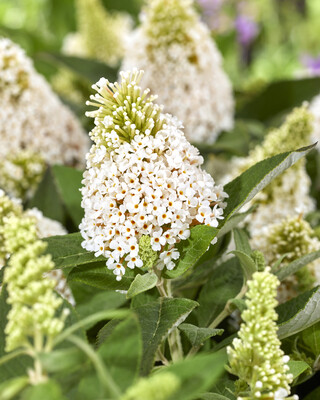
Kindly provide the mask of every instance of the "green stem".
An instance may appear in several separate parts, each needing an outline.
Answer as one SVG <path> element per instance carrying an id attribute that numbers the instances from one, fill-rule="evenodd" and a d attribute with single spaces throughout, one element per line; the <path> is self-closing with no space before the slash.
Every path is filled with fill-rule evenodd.
<path id="1" fill-rule="evenodd" d="M 0 358 L 0 365 L 1 365 L 11 360 L 12 359 L 21 355 L 27 355 L 32 356 L 27 350 L 23 349 L 24 350 L 20 349 L 22 350 L 17 350 L 6 355 Z"/>
<path id="2" fill-rule="evenodd" d="M 181 360 L 183 357 L 183 350 L 181 342 L 180 332 L 177 328 L 173 328 L 175 329 L 168 335 L 168 342 L 170 350 L 172 361 L 175 362 Z"/>
<path id="3" fill-rule="evenodd" d="M 91 346 L 84 341 L 78 337 L 73 335 L 71 335 L 66 339 L 71 342 L 81 349 L 90 359 L 96 370 L 99 377 L 101 383 L 105 389 L 109 391 L 114 398 L 117 399 L 121 396 L 121 392 L 119 388 L 113 379 L 109 372 L 100 358 L 97 353 L 93 350 Z"/>
<path id="4" fill-rule="evenodd" d="M 131 313 L 127 310 L 112 310 L 108 311 L 104 311 L 98 312 L 83 319 L 66 329 L 59 335 L 55 338 L 52 344 L 52 348 L 64 340 L 70 335 L 77 330 L 105 319 L 114 319 L 112 318 L 122 319 L 126 317 Z"/>

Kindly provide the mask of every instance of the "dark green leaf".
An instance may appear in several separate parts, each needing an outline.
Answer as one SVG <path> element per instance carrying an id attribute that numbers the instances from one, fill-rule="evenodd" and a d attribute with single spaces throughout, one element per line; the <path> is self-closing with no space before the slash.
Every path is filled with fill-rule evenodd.
<path id="1" fill-rule="evenodd" d="M 305 101 L 309 100 L 320 92 L 320 77 L 310 78 L 288 80 L 273 82 L 243 107 L 237 114 L 238 118 L 258 119 L 256 120 L 264 121 L 278 114 L 291 109 L 296 106 L 300 106 Z"/>
<path id="2" fill-rule="evenodd" d="M 111 82 L 117 81 L 118 68 L 113 68 L 97 60 L 65 55 L 57 53 L 39 53 L 37 56 L 38 58 L 47 62 L 52 63 L 59 67 L 64 67 L 69 69 L 81 77 L 88 80 L 91 84 L 97 82 L 101 77 L 105 77 Z"/>
<path id="3" fill-rule="evenodd" d="M 316 359 L 320 354 L 320 322 L 317 323 L 304 330 L 301 335 L 302 337 L 303 342 L 311 349 Z"/>
<path id="4" fill-rule="evenodd" d="M 257 271 L 257 267 L 255 263 L 250 256 L 245 253 L 241 251 L 234 250 L 231 253 L 235 254 L 239 260 L 244 273 L 244 275 L 246 278 L 246 280 L 250 280 L 252 277 L 253 273 Z"/>
<path id="5" fill-rule="evenodd" d="M 57 268 L 61 268 L 77 266 L 84 264 L 93 263 L 100 261 L 106 260 L 103 256 L 95 257 L 94 253 L 86 251 L 81 245 L 83 239 L 80 233 L 72 233 L 72 234 L 60 236 L 55 236 L 43 239 L 48 245 L 46 252 L 52 255 L 53 260 Z"/>
<path id="6" fill-rule="evenodd" d="M 206 252 L 212 241 L 216 236 L 219 231 L 215 228 L 203 225 L 199 225 L 192 228 L 190 232 L 190 236 L 187 240 L 180 242 L 177 247 L 180 253 L 180 257 L 175 268 L 172 270 L 168 270 L 164 273 L 164 277 L 170 279 L 176 278 L 180 276 L 195 265 L 202 255 Z"/>
<path id="7" fill-rule="evenodd" d="M 94 295 L 91 299 L 86 302 L 76 306 L 76 310 L 80 317 L 81 318 L 88 316 L 93 314 L 99 310 L 103 310 L 104 311 L 109 310 L 116 309 L 121 306 L 126 302 L 126 297 L 124 294 L 113 291 L 104 291 Z"/>
<path id="8" fill-rule="evenodd" d="M 242 229 L 235 228 L 233 231 L 234 238 L 236 249 L 237 250 L 246 254 L 250 256 L 250 255 L 252 252 L 252 250 L 249 242 L 249 238 L 246 232 Z"/>
<path id="9" fill-rule="evenodd" d="M 251 200 L 254 196 L 271 182 L 275 178 L 307 154 L 311 150 L 315 147 L 313 145 L 295 151 L 283 153 L 264 160 L 256 164 L 247 170 L 224 187 L 229 196 L 226 209 L 224 211 L 224 219 L 220 228 L 231 218 L 231 216 L 245 204 Z"/>
<path id="10" fill-rule="evenodd" d="M 134 278 L 134 272 L 131 270 L 126 272 L 121 281 L 117 281 L 115 276 L 112 271 L 107 268 L 104 262 L 98 262 L 96 263 L 92 263 L 79 266 L 72 269 L 68 276 L 68 281 L 73 282 L 78 282 L 87 285 L 92 286 L 99 289 L 106 290 L 128 290 Z"/>
<path id="11" fill-rule="evenodd" d="M 141 334 L 138 322 L 136 318 L 132 317 L 119 323 L 101 345 L 98 350 L 98 353 L 103 360 L 109 372 L 118 386 L 124 391 L 133 383 L 138 376 L 142 351 L 142 343 Z"/>
<path id="12" fill-rule="evenodd" d="M 252 206 L 247 212 L 239 213 L 234 214 L 223 226 L 219 231 L 218 235 L 216 236 L 219 238 L 232 230 L 249 215 L 251 214 L 256 207 L 257 206 Z"/>
<path id="13" fill-rule="evenodd" d="M 224 308 L 228 300 L 233 298 L 240 292 L 243 282 L 243 277 L 241 267 L 239 261 L 235 258 L 233 258 L 228 260 L 215 269 L 201 290 L 198 300 L 200 305 L 197 311 L 200 326 L 208 326 L 220 313 Z"/>
<path id="14" fill-rule="evenodd" d="M 81 207 L 81 194 L 79 190 L 81 186 L 82 175 L 82 171 L 69 167 L 59 165 L 48 168 L 34 196 L 30 201 L 28 205 L 30 207 L 37 207 L 47 217 L 62 222 L 64 225 L 69 215 L 77 228 L 83 216 L 83 210 Z"/>
<path id="15" fill-rule="evenodd" d="M 157 349 L 160 344 L 172 330 L 184 321 L 191 312 L 198 304 L 194 301 L 188 299 L 178 298 L 160 298 L 156 301 L 147 303 L 134 309 L 138 316 L 141 327 L 143 343 L 143 353 L 141 365 L 141 374 L 146 375 L 151 371 Z"/>
<path id="16" fill-rule="evenodd" d="M 295 334 L 311 326 L 320 320 L 320 288 L 316 288 L 304 293 L 289 301 L 278 306 L 276 310 L 279 316 L 279 328 L 278 335 L 280 339 L 282 339 Z"/>
<path id="17" fill-rule="evenodd" d="M 143 275 L 138 274 L 134 279 L 129 288 L 127 294 L 127 298 L 132 298 L 141 293 L 149 290 L 156 286 L 158 279 L 157 275 L 153 272 L 149 272 Z"/>
<path id="18" fill-rule="evenodd" d="M 200 328 L 196 326 L 191 324 L 184 323 L 179 326 L 179 330 L 180 330 L 185 334 L 189 341 L 192 346 L 198 346 L 208 339 L 214 336 L 220 335 L 225 331 L 222 329 Z"/>

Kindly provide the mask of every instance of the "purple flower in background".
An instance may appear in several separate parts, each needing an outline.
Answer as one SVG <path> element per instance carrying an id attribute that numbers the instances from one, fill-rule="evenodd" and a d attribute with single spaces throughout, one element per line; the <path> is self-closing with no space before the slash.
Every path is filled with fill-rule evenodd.
<path id="1" fill-rule="evenodd" d="M 250 46 L 250 45 L 257 36 L 259 32 L 259 28 L 256 22 L 251 18 L 247 16 L 243 15 L 239 15 L 236 19 L 235 22 L 235 26 L 237 33 L 237 37 L 238 41 L 242 46 L 246 47 Z"/>
<path id="2" fill-rule="evenodd" d="M 313 57 L 309 55 L 305 55 L 301 57 L 301 61 L 304 66 L 308 69 L 310 75 L 313 76 L 320 76 L 320 55 L 316 56 L 318 57 Z"/>

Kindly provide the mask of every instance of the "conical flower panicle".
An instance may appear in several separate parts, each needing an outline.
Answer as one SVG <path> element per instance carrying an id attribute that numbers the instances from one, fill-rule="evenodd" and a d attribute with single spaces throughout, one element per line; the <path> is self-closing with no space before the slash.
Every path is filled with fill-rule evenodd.
<path id="1" fill-rule="evenodd" d="M 111 83 L 107 80 L 103 78 L 92 87 L 97 91 L 97 94 L 90 96 L 91 100 L 86 104 L 98 107 L 96 111 L 87 112 L 86 115 L 95 119 L 95 123 L 96 127 L 91 131 L 90 136 L 94 143 L 98 146 L 104 146 L 107 148 L 112 148 L 120 145 L 124 142 L 129 142 L 137 135 L 147 136 L 156 134 L 163 127 L 164 119 L 161 115 L 161 107 L 153 103 L 155 96 L 149 96 L 149 90 L 142 91 L 139 83 L 143 73 L 137 70 L 132 72 L 121 73 L 121 83 Z"/>
<path id="2" fill-rule="evenodd" d="M 313 252 L 320 250 L 320 242 L 310 224 L 300 215 L 286 218 L 278 223 L 272 224 L 264 228 L 254 236 L 251 241 L 251 245 L 255 248 L 259 248 L 265 255 L 268 264 L 272 265 L 278 261 L 281 257 L 285 256 L 280 266 L 283 267 L 289 263 L 294 261 L 301 257 Z M 278 299 L 281 303 L 294 297 L 300 293 L 310 289 L 316 284 L 320 283 L 320 269 L 319 260 L 315 261 L 302 268 L 298 272 L 284 280 L 278 290 Z"/>
<path id="3" fill-rule="evenodd" d="M 67 107 L 62 104 L 58 97 L 54 94 L 46 81 L 34 68 L 31 61 L 19 46 L 4 38 L 0 38 L 0 114 L 1 136 L 0 159 L 0 184 L 11 196 L 30 195 L 34 189 L 35 183 L 41 179 L 45 163 L 52 164 L 65 164 L 73 166 L 82 166 L 89 143 L 86 135 L 76 118 Z"/>
<path id="4" fill-rule="evenodd" d="M 83 48 L 80 52 L 84 52 L 89 57 L 105 62 L 109 65 L 114 66 L 120 61 L 124 54 L 124 41 L 127 34 L 128 36 L 131 26 L 131 22 L 129 16 L 121 13 L 109 13 L 103 4 L 101 0 L 76 0 L 76 11 L 78 30 L 78 43 L 80 40 Z M 75 49 L 74 55 L 78 54 L 79 50 Z"/>
<path id="5" fill-rule="evenodd" d="M 8 241 L 6 244 L 4 236 L 6 222 L 9 218 L 14 217 L 20 219 L 25 218 L 34 224 L 32 230 L 30 225 L 31 239 L 32 241 L 34 239 L 33 232 L 33 228 L 35 228 L 37 237 L 38 239 L 58 235 L 65 235 L 67 232 L 60 222 L 49 219 L 43 216 L 42 212 L 35 208 L 24 211 L 20 202 L 15 199 L 11 199 L 0 189 L 0 269 L 5 265 L 12 253 L 19 250 L 19 246 L 23 246 L 27 239 L 23 236 L 26 231 L 21 231 L 13 241 L 12 244 L 18 247 L 12 248 Z M 64 298 L 72 304 L 75 303 L 71 290 L 67 284 L 66 279 L 61 269 L 52 271 L 47 274 L 56 281 L 55 290 Z"/>
<path id="6" fill-rule="evenodd" d="M 227 196 L 221 186 L 216 186 L 212 177 L 200 168 L 203 161 L 197 149 L 191 146 L 180 129 L 182 125 L 170 115 L 163 115 L 159 106 L 153 104 L 153 97 L 148 98 L 148 91 L 142 91 L 139 85 L 142 73 L 137 71 L 121 73 L 122 83 L 111 84 L 105 80 L 100 80 L 98 85 L 94 86 L 98 93 L 89 104 L 97 106 L 97 110 L 89 113 L 95 120 L 95 127 L 91 133 L 94 144 L 87 158 L 87 169 L 84 174 L 82 193 L 83 197 L 82 205 L 86 213 L 79 228 L 84 239 L 83 246 L 89 251 L 94 251 L 96 256 L 103 255 L 108 258 L 107 264 L 120 281 L 127 268 L 132 269 L 136 267 L 173 269 L 180 254 L 174 245 L 179 242 L 188 238 L 190 234 L 190 227 L 197 224 L 204 224 L 216 227 L 223 214 L 224 200 Z"/>
<path id="7" fill-rule="evenodd" d="M 11 306 L 8 316 L 8 322 L 5 329 L 6 337 L 6 352 L 22 347 L 29 349 L 34 347 L 36 351 L 44 351 L 45 345 L 49 346 L 52 340 L 64 327 L 64 316 L 55 317 L 56 311 L 62 305 L 62 300 L 56 296 L 53 290 L 56 284 L 55 280 L 43 275 L 55 268 L 50 255 L 42 255 L 47 244 L 38 240 L 35 225 L 33 219 L 12 216 L 5 220 L 4 231 L 4 241 L 7 252 L 12 254 L 4 275 L 4 281 L 7 285 L 8 297 L 7 301 Z"/>
<path id="8" fill-rule="evenodd" d="M 165 105 L 165 111 L 179 118 L 185 125 L 185 130 L 188 140 L 195 142 L 204 142 L 213 143 L 218 135 L 223 130 L 230 130 L 233 126 L 233 114 L 234 108 L 231 84 L 223 69 L 221 56 L 212 39 L 208 28 L 202 23 L 193 6 L 193 2 L 189 0 L 149 0 L 146 5 L 145 12 L 141 25 L 129 38 L 122 66 L 123 70 L 138 68 L 145 71 L 143 87 L 149 87 L 153 92 L 158 94 L 160 103 Z"/>
<path id="9" fill-rule="evenodd" d="M 229 372 L 239 377 L 240 382 L 248 384 L 249 397 L 238 397 L 238 400 L 254 400 L 285 399 L 290 393 L 290 384 L 293 379 L 292 375 L 288 373 L 289 369 L 288 363 L 289 357 L 284 355 L 280 347 L 281 343 L 277 336 L 277 326 L 276 321 L 278 317 L 275 308 L 278 304 L 276 300 L 277 288 L 280 283 L 276 276 L 271 273 L 269 267 L 265 271 L 254 273 L 251 281 L 248 282 L 249 289 L 247 293 L 246 304 L 247 308 L 241 315 L 243 320 L 237 337 L 227 349 L 229 360 Z"/>
<path id="10" fill-rule="evenodd" d="M 151 0 L 146 8 L 146 12 L 147 16 L 142 27 L 144 30 L 146 35 L 150 40 L 151 45 L 148 50 L 151 52 L 161 46 L 167 47 L 175 43 L 180 43 L 183 45 L 193 41 L 190 31 L 198 22 L 198 17 L 193 6 L 193 2 L 190 0 Z"/>

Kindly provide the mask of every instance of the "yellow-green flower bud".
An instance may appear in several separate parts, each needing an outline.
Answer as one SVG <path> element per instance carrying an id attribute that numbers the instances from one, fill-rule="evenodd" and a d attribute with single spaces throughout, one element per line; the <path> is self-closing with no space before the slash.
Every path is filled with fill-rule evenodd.
<path id="1" fill-rule="evenodd" d="M 247 282 L 249 288 L 246 301 L 247 308 L 241 315 L 243 320 L 237 337 L 227 349 L 229 360 L 229 372 L 239 377 L 242 384 L 246 383 L 251 397 L 238 397 L 243 399 L 258 400 L 275 398 L 276 393 L 286 393 L 285 397 L 290 394 L 290 387 L 289 385 L 292 381 L 292 375 L 288 373 L 289 369 L 288 365 L 289 357 L 284 355 L 280 347 L 281 343 L 277 336 L 277 326 L 276 321 L 278 317 L 275 308 L 278 304 L 276 299 L 277 289 L 279 282 L 278 278 L 270 272 L 270 267 L 264 271 L 254 273 L 251 281 Z"/>

